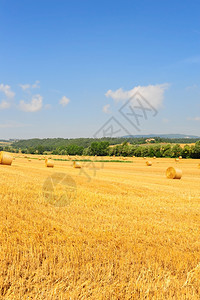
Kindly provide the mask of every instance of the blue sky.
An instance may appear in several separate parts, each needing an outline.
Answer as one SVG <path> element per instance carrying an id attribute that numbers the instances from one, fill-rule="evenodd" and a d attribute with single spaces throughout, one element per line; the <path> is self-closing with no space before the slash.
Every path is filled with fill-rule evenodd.
<path id="1" fill-rule="evenodd" d="M 0 51 L 0 139 L 44 137 L 92 137 L 113 116 L 130 134 L 171 133 L 180 133 L 200 135 L 200 20 L 199 16 L 200 2 L 196 0 L 189 1 L 131 0 L 115 1 L 73 0 L 25 0 L 0 0 L 0 30 L 1 34 Z M 139 92 L 157 112 L 156 116 L 149 110 L 147 118 L 140 117 L 139 131 L 118 111 L 125 102 Z"/>

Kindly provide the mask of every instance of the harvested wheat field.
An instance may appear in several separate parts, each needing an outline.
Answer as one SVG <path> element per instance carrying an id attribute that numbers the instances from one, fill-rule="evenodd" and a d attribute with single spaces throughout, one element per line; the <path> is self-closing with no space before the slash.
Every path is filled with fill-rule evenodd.
<path id="1" fill-rule="evenodd" d="M 31 164 L 21 155 L 17 155 L 11 166 L 0 165 L 0 221 L 0 245 L 1 299 L 166 299 L 200 299 L 200 241 L 199 237 L 200 221 L 200 170 L 198 166 L 200 161 L 183 159 L 177 163 L 172 159 L 156 159 L 148 168 L 143 158 L 131 158 L 121 162 L 96 162 L 95 166 L 85 162 L 80 162 L 83 166 L 79 169 L 73 168 L 73 161 L 54 161 L 54 168 L 45 168 L 44 158 L 38 160 L 37 156 L 30 156 Z M 167 179 L 165 173 L 169 166 L 181 168 L 183 174 L 180 180 Z"/>

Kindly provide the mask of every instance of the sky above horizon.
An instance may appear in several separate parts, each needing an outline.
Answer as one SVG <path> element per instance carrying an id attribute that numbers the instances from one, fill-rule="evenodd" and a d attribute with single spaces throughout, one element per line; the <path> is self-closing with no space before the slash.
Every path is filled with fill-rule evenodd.
<path id="1" fill-rule="evenodd" d="M 0 139 L 17 139 L 59 137 L 67 138 L 136 135 L 141 134 L 157 134 L 180 133 L 188 135 L 200 135 L 200 20 L 199 16 L 200 4 L 198 0 L 187 1 L 129 0 L 111 1 L 73 0 L 33 0 L 0 0 L 0 29 L 1 33 L 0 56 Z"/>

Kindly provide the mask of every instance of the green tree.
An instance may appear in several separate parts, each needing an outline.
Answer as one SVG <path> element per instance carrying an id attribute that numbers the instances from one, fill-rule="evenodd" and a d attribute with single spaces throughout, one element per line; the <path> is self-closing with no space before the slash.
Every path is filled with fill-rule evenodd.
<path id="1" fill-rule="evenodd" d="M 101 156 L 105 156 L 108 155 L 109 151 L 109 143 L 104 141 L 100 142 L 95 142 L 91 143 L 90 150 L 90 154 L 94 156 L 95 155 Z"/>
<path id="2" fill-rule="evenodd" d="M 43 154 L 45 150 L 43 146 L 41 145 L 40 144 L 37 148 L 38 154 L 43 155 Z"/>
<path id="3" fill-rule="evenodd" d="M 30 154 L 35 154 L 36 151 L 34 147 L 30 147 L 27 149 L 27 153 Z"/>
<path id="4" fill-rule="evenodd" d="M 177 144 L 173 146 L 172 149 L 172 155 L 173 157 L 177 157 L 182 156 L 182 149 L 180 145 L 178 144 Z"/>
<path id="5" fill-rule="evenodd" d="M 185 158 L 189 158 L 191 153 L 191 149 L 189 145 L 185 145 L 182 151 L 182 157 Z"/>
<path id="6" fill-rule="evenodd" d="M 127 143 L 124 143 L 122 146 L 122 156 L 127 157 L 125 156 L 129 156 L 129 147 Z"/>
<path id="7" fill-rule="evenodd" d="M 162 146 L 161 151 L 161 155 L 164 157 L 171 157 L 172 155 L 171 145 L 169 144 Z"/>
<path id="8" fill-rule="evenodd" d="M 148 156 L 148 146 L 141 146 L 141 156 L 144 157 Z"/>
<path id="9" fill-rule="evenodd" d="M 148 148 L 148 156 L 151 157 L 155 156 L 155 153 L 154 148 L 156 147 L 150 146 Z"/>
<path id="10" fill-rule="evenodd" d="M 66 154 L 71 155 L 82 155 L 83 153 L 83 149 L 85 149 L 81 146 L 76 145 L 74 144 L 70 144 L 72 145 L 68 145 L 64 150 L 66 151 Z"/>
<path id="11" fill-rule="evenodd" d="M 8 152 L 12 152 L 12 150 L 9 146 L 5 146 L 4 149 L 4 151 Z"/>
<path id="12" fill-rule="evenodd" d="M 137 146 L 136 150 L 135 151 L 135 156 L 140 157 L 142 156 L 142 147 L 141 146 Z"/>
<path id="13" fill-rule="evenodd" d="M 161 146 L 162 145 L 158 144 L 154 146 L 154 156 L 158 157 L 162 157 L 161 150 Z"/>
<path id="14" fill-rule="evenodd" d="M 191 158 L 196 158 L 194 159 L 199 158 L 200 158 L 200 143 L 198 142 L 194 145 L 196 146 L 191 146 Z"/>

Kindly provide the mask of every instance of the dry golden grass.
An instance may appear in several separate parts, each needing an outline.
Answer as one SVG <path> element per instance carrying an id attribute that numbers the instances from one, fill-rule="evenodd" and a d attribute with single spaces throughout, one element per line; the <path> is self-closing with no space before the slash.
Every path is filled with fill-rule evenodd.
<path id="1" fill-rule="evenodd" d="M 181 180 L 170 180 L 165 177 L 166 167 L 177 165 L 173 159 L 156 159 L 151 168 L 147 168 L 142 158 L 130 158 L 134 163 L 105 163 L 104 168 L 97 171 L 96 177 L 89 181 L 81 169 L 73 169 L 71 161 L 55 161 L 54 169 L 45 168 L 44 160 L 32 159 L 31 164 L 25 159 L 16 154 L 16 158 L 11 167 L 0 165 L 0 249 L 0 294 L 1 299 L 154 299 L 200 299 L 200 242 L 199 238 L 200 218 L 200 171 L 197 166 L 199 162 L 195 160 L 180 160 L 179 166 L 183 171 L 183 176 Z M 77 196 L 71 204 L 61 208 L 50 205 L 43 196 L 42 189 L 45 179 L 56 172 L 69 174 L 75 181 L 77 186 Z M 86 166 L 88 174 L 93 175 L 93 170 Z M 95 165 L 101 168 L 101 162 Z"/>
<path id="2" fill-rule="evenodd" d="M 192 143 L 188 144 L 180 144 L 181 148 L 185 148 L 183 147 L 187 145 L 190 146 L 194 146 L 195 144 L 196 143 Z"/>

